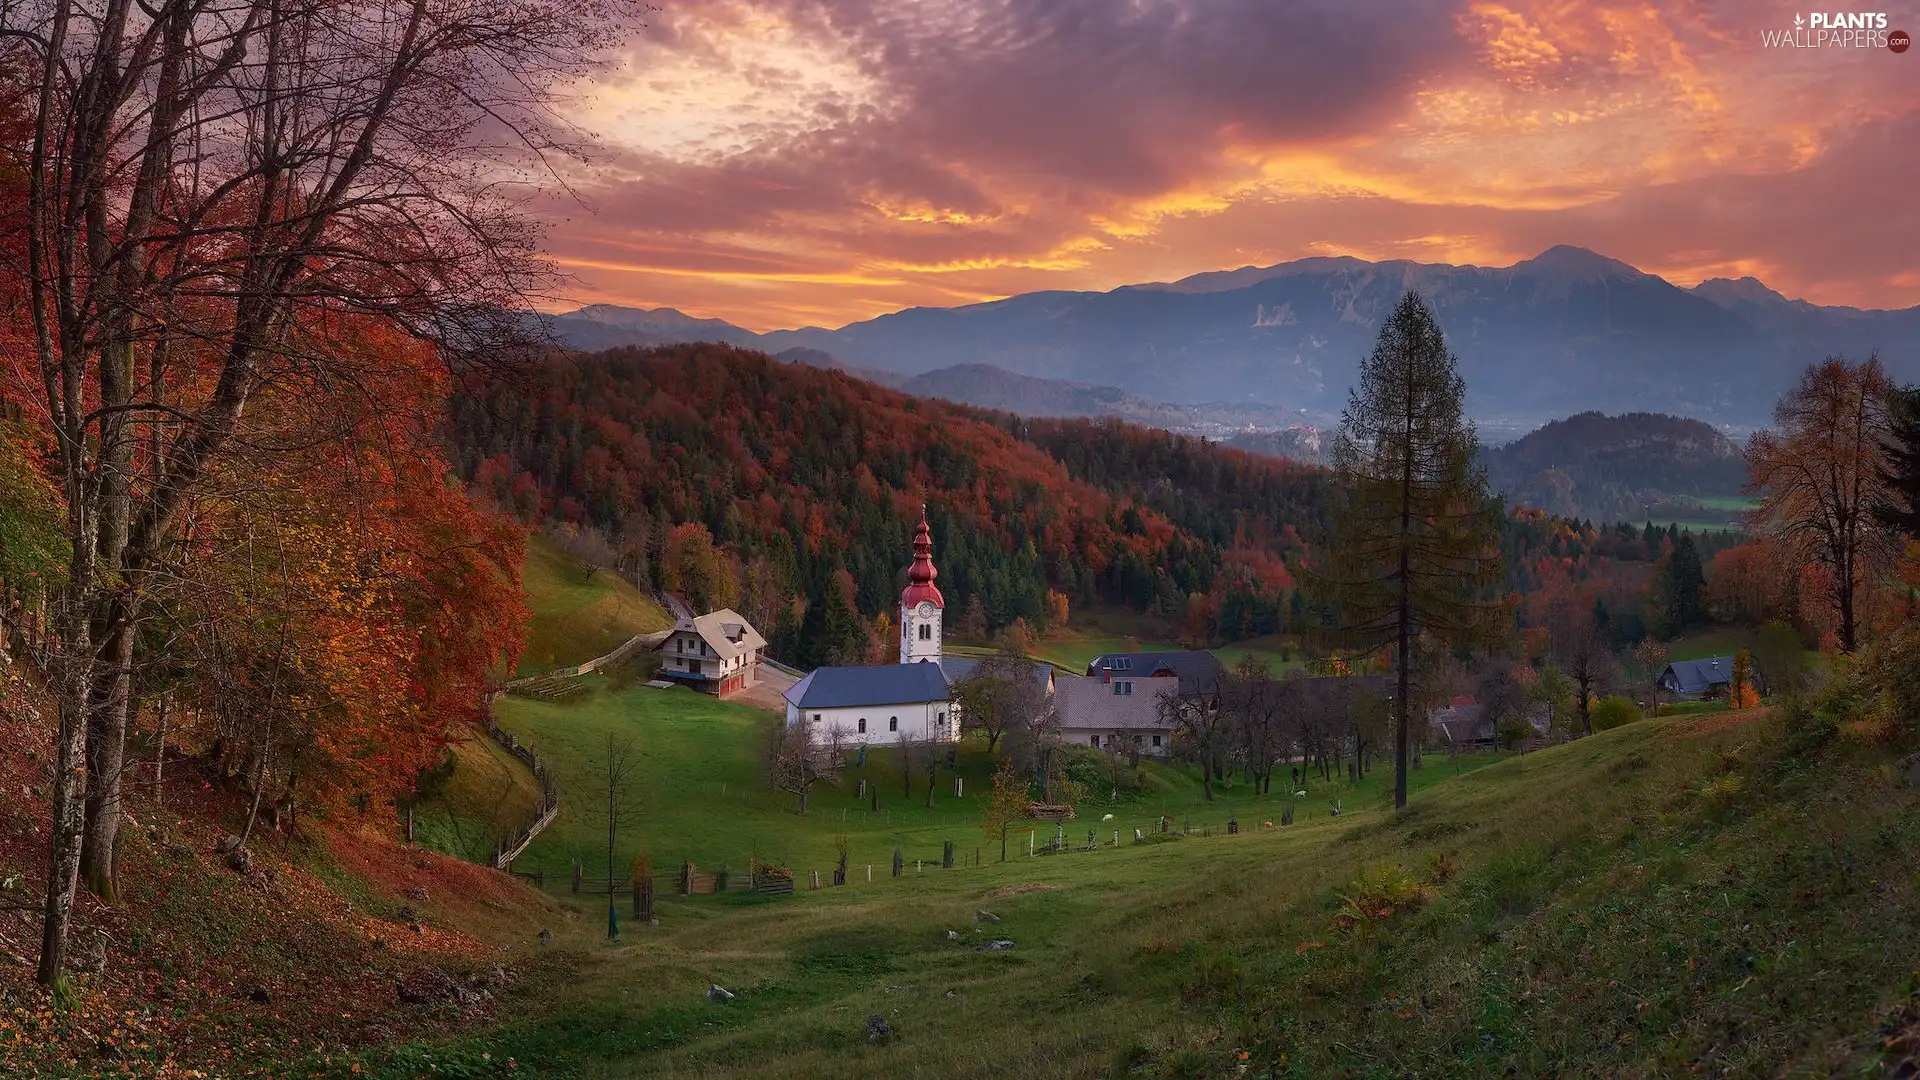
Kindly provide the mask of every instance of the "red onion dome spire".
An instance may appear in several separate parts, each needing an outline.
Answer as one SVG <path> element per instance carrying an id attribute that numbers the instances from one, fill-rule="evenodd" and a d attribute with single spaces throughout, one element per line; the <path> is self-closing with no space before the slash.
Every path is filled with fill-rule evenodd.
<path id="1" fill-rule="evenodd" d="M 902 593 L 902 606 L 911 607 L 922 601 L 930 601 L 937 607 L 944 609 L 944 598 L 934 583 L 938 573 L 932 561 L 932 542 L 923 504 L 922 520 L 917 527 L 913 543 L 914 557 L 908 571 L 909 585 Z"/>

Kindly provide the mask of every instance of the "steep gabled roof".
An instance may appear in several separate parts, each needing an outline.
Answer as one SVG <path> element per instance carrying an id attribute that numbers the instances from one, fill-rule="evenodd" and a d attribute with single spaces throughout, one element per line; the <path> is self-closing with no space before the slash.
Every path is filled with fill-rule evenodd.
<path id="1" fill-rule="evenodd" d="M 835 708 L 876 707 L 890 705 L 949 701 L 950 696 L 946 678 L 939 665 L 929 662 L 906 664 L 818 668 L 783 694 L 788 702 L 803 710 Z"/>
<path id="2" fill-rule="evenodd" d="M 1676 661 L 1669 664 L 1663 675 L 1663 680 L 1670 675 L 1679 692 L 1689 694 L 1703 693 L 1715 686 L 1730 684 L 1735 657 L 1722 656 L 1686 661 Z"/>
<path id="3" fill-rule="evenodd" d="M 696 633 L 719 658 L 727 659 L 765 647 L 767 642 L 743 617 L 730 609 L 720 609 L 691 619 L 682 618 L 676 621 L 674 631 Z"/>
<path id="4" fill-rule="evenodd" d="M 1223 666 L 1210 651 L 1168 651 L 1106 654 L 1093 658 L 1087 669 L 1087 677 L 1148 679 L 1164 673 L 1178 676 L 1182 695 L 1194 696 L 1218 692 Z"/>

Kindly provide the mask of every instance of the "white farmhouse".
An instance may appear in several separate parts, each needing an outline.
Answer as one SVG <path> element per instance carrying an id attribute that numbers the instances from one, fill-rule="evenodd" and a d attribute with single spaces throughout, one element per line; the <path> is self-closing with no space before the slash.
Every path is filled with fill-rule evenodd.
<path id="1" fill-rule="evenodd" d="M 722 609 L 701 616 L 679 620 L 661 647 L 659 676 L 723 697 L 753 685 L 758 681 L 758 667 L 765 655 L 766 641 L 744 618 L 730 609 Z"/>

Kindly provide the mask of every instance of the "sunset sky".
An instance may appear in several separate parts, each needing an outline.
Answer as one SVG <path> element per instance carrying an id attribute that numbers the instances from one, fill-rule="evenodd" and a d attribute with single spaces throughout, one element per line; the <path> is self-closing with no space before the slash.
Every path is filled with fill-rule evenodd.
<path id="1" fill-rule="evenodd" d="M 1686 285 L 1708 277 L 1755 275 L 1793 298 L 1872 307 L 1920 305 L 1920 49 L 1766 49 L 1761 33 L 1790 27 L 1805 4 L 1761 2 L 1586 3 L 1575 0 L 1462 0 L 1456 3 L 1252 0 L 765 0 L 665 0 L 606 76 L 579 90 L 576 117 L 599 141 L 595 164 L 571 178 L 578 202 L 554 199 L 549 246 L 570 276 L 565 300 L 673 307 L 757 329 L 839 324 L 914 305 L 952 306 L 1042 289 L 1098 289 L 1322 253 L 1503 266 L 1557 243 L 1581 244 Z M 1916 9 L 1889 11 L 1890 28 L 1920 32 Z"/>

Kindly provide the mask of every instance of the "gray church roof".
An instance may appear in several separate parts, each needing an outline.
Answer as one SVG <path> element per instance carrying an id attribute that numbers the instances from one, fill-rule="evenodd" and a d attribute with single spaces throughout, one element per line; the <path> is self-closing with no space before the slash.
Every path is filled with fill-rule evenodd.
<path id="1" fill-rule="evenodd" d="M 858 707 L 945 701 L 950 698 L 946 676 L 939 665 L 931 662 L 905 664 L 817 668 L 782 695 L 788 702 L 803 710 Z"/>
<path id="2" fill-rule="evenodd" d="M 937 661 L 948 681 L 949 685 L 972 674 L 983 661 L 982 657 L 942 656 Z M 1052 686 L 1053 667 L 1045 662 L 1032 662 L 1029 667 L 1029 673 L 1040 689 L 1045 690 Z"/>

